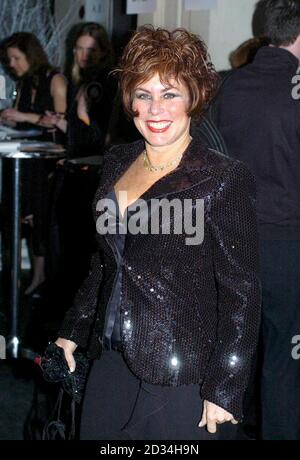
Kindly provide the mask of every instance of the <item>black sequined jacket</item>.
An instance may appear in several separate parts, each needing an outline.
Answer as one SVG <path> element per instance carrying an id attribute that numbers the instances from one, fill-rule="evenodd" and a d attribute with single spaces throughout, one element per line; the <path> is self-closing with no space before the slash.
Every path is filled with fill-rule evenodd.
<path id="1" fill-rule="evenodd" d="M 72 340 L 82 347 L 88 347 L 89 354 L 93 359 L 100 356 L 106 308 L 118 270 L 122 270 L 121 308 L 122 338 L 126 362 L 135 375 L 147 383 L 172 386 L 200 383 L 202 397 L 224 408 L 233 414 L 238 420 L 242 420 L 242 402 L 258 337 L 261 298 L 258 274 L 258 257 L 255 203 L 255 186 L 252 176 L 242 164 L 204 146 L 194 138 L 177 168 L 154 184 L 141 198 L 148 201 L 154 198 L 175 198 L 192 200 L 191 211 L 196 212 L 195 199 L 204 199 L 204 238 L 202 243 L 197 245 L 186 245 L 186 234 L 127 234 L 123 259 L 117 264 L 114 254 L 113 235 L 97 236 L 100 251 L 93 257 L 89 274 L 78 293 L 73 306 L 68 312 L 60 331 L 60 336 Z M 132 144 L 113 147 L 106 156 L 99 187 L 96 194 L 94 205 L 95 220 L 101 215 L 96 210 L 96 203 L 105 197 L 119 178 L 144 149 L 143 140 Z M 171 212 L 171 224 L 175 222 Z"/>

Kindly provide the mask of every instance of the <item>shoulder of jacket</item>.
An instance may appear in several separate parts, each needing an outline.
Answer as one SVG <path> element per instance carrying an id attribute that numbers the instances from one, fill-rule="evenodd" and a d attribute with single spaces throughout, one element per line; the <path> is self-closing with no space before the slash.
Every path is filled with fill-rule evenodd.
<path id="1" fill-rule="evenodd" d="M 223 171 L 233 166 L 238 160 L 232 158 L 215 149 L 211 148 L 207 148 L 206 151 L 207 151 L 207 155 L 206 157 L 208 166 L 213 167 L 221 171 Z"/>
<path id="2" fill-rule="evenodd" d="M 214 175 L 218 176 L 221 181 L 235 177 L 241 180 L 245 180 L 254 181 L 254 177 L 245 164 L 239 160 L 230 157 L 218 151 L 208 147 L 207 152 L 207 163 L 209 168 L 214 171 Z"/>
<path id="3" fill-rule="evenodd" d="M 111 146 L 110 148 L 105 151 L 104 155 L 104 159 L 105 163 L 123 160 L 121 159 L 137 149 L 138 145 L 142 143 L 141 142 L 140 140 L 129 144 L 119 144 Z"/>

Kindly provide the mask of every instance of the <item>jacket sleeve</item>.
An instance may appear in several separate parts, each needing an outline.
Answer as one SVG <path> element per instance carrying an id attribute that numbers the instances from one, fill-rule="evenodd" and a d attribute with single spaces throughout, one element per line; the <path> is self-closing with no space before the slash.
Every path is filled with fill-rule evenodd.
<path id="1" fill-rule="evenodd" d="M 87 277 L 82 284 L 76 295 L 72 306 L 68 311 L 59 332 L 59 337 L 74 341 L 78 345 L 82 347 L 86 347 L 90 332 L 91 327 L 93 323 L 97 307 L 99 290 L 102 278 L 102 266 L 99 253 L 97 252 L 92 257 L 89 272 Z"/>
<path id="2" fill-rule="evenodd" d="M 250 375 L 252 360 L 257 346 L 261 306 L 261 291 L 259 278 L 258 255 L 258 240 L 255 205 L 255 186 L 253 177 L 240 162 L 235 162 L 227 171 L 219 186 L 216 194 L 211 201 L 209 224 L 212 238 L 214 272 L 218 295 L 218 322 L 216 343 L 206 371 L 201 393 L 203 398 L 223 408 L 229 412 L 240 422 L 243 417 L 243 399 Z"/>

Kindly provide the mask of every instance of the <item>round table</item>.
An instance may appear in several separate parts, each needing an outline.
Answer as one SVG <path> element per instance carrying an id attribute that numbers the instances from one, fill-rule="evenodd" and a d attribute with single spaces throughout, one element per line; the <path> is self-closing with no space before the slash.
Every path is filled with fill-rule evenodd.
<path id="1" fill-rule="evenodd" d="M 21 174 L 22 161 L 29 161 L 30 159 L 41 160 L 56 159 L 58 160 L 65 157 L 64 149 L 52 149 L 40 151 L 32 151 L 28 152 L 18 150 L 13 152 L 1 151 L 1 141 L 0 143 L 0 158 L 10 159 L 13 163 L 13 186 L 12 190 L 13 208 L 12 249 L 12 268 L 11 291 L 11 319 L 10 334 L 7 346 L 7 350 L 10 357 L 15 358 L 19 356 L 20 339 L 18 335 L 19 333 L 19 326 L 18 322 L 19 318 L 20 298 L 21 276 L 21 195 L 20 197 L 21 186 L 20 182 Z"/>

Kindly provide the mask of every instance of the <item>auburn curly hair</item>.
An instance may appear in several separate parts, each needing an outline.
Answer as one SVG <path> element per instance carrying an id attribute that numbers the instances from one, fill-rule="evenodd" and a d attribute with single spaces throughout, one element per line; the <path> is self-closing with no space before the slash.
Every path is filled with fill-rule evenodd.
<path id="1" fill-rule="evenodd" d="M 115 72 L 119 74 L 119 84 L 126 113 L 131 117 L 139 116 L 132 109 L 133 96 L 135 88 L 140 84 L 152 78 L 158 72 L 162 83 L 169 83 L 170 79 L 174 79 L 187 87 L 190 95 L 190 105 L 186 114 L 192 117 L 199 116 L 214 95 L 218 86 L 219 78 L 209 57 L 205 43 L 197 36 L 181 28 L 171 31 L 146 25 L 140 28 L 135 32 L 124 50 L 119 67 Z"/>

